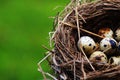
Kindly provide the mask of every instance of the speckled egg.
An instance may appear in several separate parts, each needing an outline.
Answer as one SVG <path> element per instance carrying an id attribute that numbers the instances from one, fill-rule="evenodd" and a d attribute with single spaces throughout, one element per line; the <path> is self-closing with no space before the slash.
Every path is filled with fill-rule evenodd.
<path id="1" fill-rule="evenodd" d="M 107 57 L 103 52 L 99 51 L 94 51 L 96 52 L 92 53 L 89 59 L 90 61 L 95 62 L 107 63 Z"/>
<path id="2" fill-rule="evenodd" d="M 113 31 L 109 28 L 103 28 L 99 29 L 98 33 L 100 36 L 112 38 L 113 36 Z"/>
<path id="3" fill-rule="evenodd" d="M 100 50 L 104 52 L 106 53 L 104 54 L 109 54 L 107 55 L 114 53 L 116 50 L 117 45 L 117 41 L 115 39 L 111 38 L 105 38 L 101 40 L 100 45 Z"/>
<path id="4" fill-rule="evenodd" d="M 115 39 L 118 41 L 120 41 L 120 26 L 115 32 Z"/>
<path id="5" fill-rule="evenodd" d="M 92 53 L 96 50 L 96 46 L 97 46 L 95 42 L 91 37 L 87 36 L 82 36 L 78 42 L 78 47 L 79 49 L 82 48 L 86 54 L 86 55 L 90 55 Z"/>
<path id="6" fill-rule="evenodd" d="M 120 56 L 116 57 L 111 57 L 109 60 L 109 64 L 114 65 L 120 65 Z"/>

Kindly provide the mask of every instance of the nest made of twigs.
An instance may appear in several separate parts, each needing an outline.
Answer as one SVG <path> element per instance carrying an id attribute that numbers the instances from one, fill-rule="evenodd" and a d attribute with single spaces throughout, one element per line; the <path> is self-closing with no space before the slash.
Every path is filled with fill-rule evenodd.
<path id="1" fill-rule="evenodd" d="M 53 34 L 52 39 L 54 42 L 54 48 L 53 50 L 49 52 L 51 56 L 49 61 L 52 69 L 54 70 L 57 75 L 56 74 L 56 77 L 51 76 L 55 79 L 62 80 L 69 80 L 92 79 L 116 80 L 119 80 L 120 78 L 120 66 L 112 66 L 108 64 L 98 63 L 94 63 L 89 61 L 88 58 L 83 50 L 79 50 L 77 46 L 77 43 L 80 37 L 85 35 L 93 37 L 95 41 L 98 41 L 102 39 L 103 37 L 98 35 L 97 33 L 100 28 L 108 26 L 114 31 L 120 26 L 120 0 L 103 0 L 97 1 L 90 3 L 85 3 L 81 5 L 82 4 L 78 2 L 73 0 L 57 18 L 57 22 L 54 33 Z"/>

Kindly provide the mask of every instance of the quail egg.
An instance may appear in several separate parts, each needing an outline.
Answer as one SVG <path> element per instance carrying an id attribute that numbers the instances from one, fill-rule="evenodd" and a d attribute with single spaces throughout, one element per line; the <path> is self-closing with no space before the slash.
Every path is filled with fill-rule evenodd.
<path id="1" fill-rule="evenodd" d="M 90 61 L 95 62 L 107 63 L 107 56 L 103 53 L 105 52 L 98 51 L 96 51 L 92 53 L 89 59 Z"/>
<path id="2" fill-rule="evenodd" d="M 109 64 L 114 65 L 120 65 L 120 56 L 116 57 L 111 57 L 109 60 Z"/>
<path id="3" fill-rule="evenodd" d="M 120 52 L 120 41 L 118 44 L 118 49 Z"/>
<path id="4" fill-rule="evenodd" d="M 115 32 L 115 39 L 118 41 L 120 41 L 120 26 Z"/>
<path id="5" fill-rule="evenodd" d="M 107 28 L 101 28 L 98 32 L 99 35 L 104 37 L 108 37 L 112 38 L 113 36 L 113 31 L 109 28 L 105 27 Z"/>
<path id="6" fill-rule="evenodd" d="M 107 55 L 114 53 L 116 50 L 117 45 L 117 41 L 115 39 L 111 38 L 105 38 L 101 40 L 100 45 L 100 50 L 104 52 L 106 53 L 104 54 L 109 54 Z"/>
<path id="7" fill-rule="evenodd" d="M 90 55 L 92 53 L 96 50 L 96 46 L 97 46 L 95 42 L 91 37 L 87 36 L 83 36 L 79 39 L 78 44 L 78 48 L 81 49 L 82 48 L 86 54 L 86 55 Z"/>
<path id="8" fill-rule="evenodd" d="M 115 55 L 120 55 L 120 41 L 117 45 L 117 49 L 116 53 L 118 54 Z"/>

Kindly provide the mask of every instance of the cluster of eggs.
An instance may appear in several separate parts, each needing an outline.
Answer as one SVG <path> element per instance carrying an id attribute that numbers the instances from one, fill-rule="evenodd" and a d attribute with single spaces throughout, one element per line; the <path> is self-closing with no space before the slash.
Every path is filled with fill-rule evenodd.
<path id="1" fill-rule="evenodd" d="M 114 32 L 109 28 L 102 28 L 98 31 L 98 35 L 103 36 L 101 37 L 105 37 L 98 43 L 96 43 L 91 37 L 87 36 L 82 36 L 78 41 L 78 47 L 79 49 L 83 49 L 83 51 L 87 54 L 85 55 L 89 56 L 89 60 L 93 62 L 109 63 L 113 65 L 120 65 L 120 29 L 119 27 L 115 32 L 115 35 Z M 115 57 L 114 53 L 115 54 L 117 53 L 119 56 Z M 110 57 L 108 61 L 108 59 L 107 55 L 108 57 L 109 55 Z M 111 57 L 110 55 L 112 55 Z"/>

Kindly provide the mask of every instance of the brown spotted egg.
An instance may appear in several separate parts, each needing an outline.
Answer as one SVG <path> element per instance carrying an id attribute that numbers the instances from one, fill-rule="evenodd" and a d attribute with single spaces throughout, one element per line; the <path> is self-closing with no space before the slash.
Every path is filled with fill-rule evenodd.
<path id="1" fill-rule="evenodd" d="M 90 61 L 95 62 L 107 63 L 107 57 L 103 52 L 99 51 L 94 51 L 96 52 L 92 53 L 89 59 Z"/>
<path id="2" fill-rule="evenodd" d="M 120 42 L 118 42 L 117 46 L 116 55 L 120 55 Z"/>
<path id="3" fill-rule="evenodd" d="M 113 31 L 111 29 L 106 27 L 107 28 L 103 28 L 99 29 L 98 33 L 99 35 L 104 37 L 108 37 L 112 38 L 113 36 Z"/>
<path id="4" fill-rule="evenodd" d="M 114 65 L 120 65 L 120 56 L 116 57 L 111 57 L 109 60 L 109 64 Z"/>
<path id="5" fill-rule="evenodd" d="M 115 39 L 118 41 L 120 41 L 120 26 L 115 32 Z"/>
<path id="6" fill-rule="evenodd" d="M 115 39 L 111 38 L 105 38 L 101 40 L 100 45 L 100 50 L 104 52 L 106 53 L 104 54 L 109 54 L 107 55 L 114 53 L 116 51 L 117 45 L 117 41 Z"/>
<path id="7" fill-rule="evenodd" d="M 79 49 L 82 48 L 86 54 L 86 55 L 90 55 L 92 53 L 96 50 L 96 46 L 97 46 L 95 42 L 91 37 L 87 36 L 82 36 L 78 42 L 78 47 Z"/>

